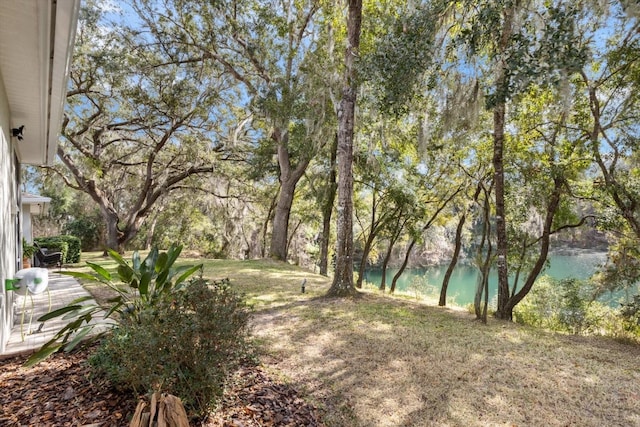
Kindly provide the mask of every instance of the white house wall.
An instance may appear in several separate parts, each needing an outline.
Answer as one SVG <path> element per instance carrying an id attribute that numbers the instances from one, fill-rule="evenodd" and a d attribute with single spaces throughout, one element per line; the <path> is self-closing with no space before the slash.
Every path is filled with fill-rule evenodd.
<path id="1" fill-rule="evenodd" d="M 20 208 L 21 204 L 18 181 L 19 163 L 36 165 L 53 164 L 63 111 L 68 73 L 71 61 L 80 4 L 80 0 L 0 0 L 0 281 L 0 351 L 4 350 L 12 317 L 12 305 L 5 289 L 5 280 L 13 277 L 20 264 Z M 19 142 L 11 136 L 11 128 L 24 127 L 23 139 Z"/>
<path id="2" fill-rule="evenodd" d="M 19 213 L 18 208 L 18 196 L 16 178 L 16 171 L 17 167 L 14 150 L 10 136 L 10 127 L 9 123 L 10 115 L 6 93 L 1 76 L 0 77 L 0 282 L 0 353 L 4 351 L 6 342 L 9 335 L 13 321 L 13 292 L 5 291 L 5 280 L 13 278 L 18 262 L 18 238 L 17 234 Z"/>

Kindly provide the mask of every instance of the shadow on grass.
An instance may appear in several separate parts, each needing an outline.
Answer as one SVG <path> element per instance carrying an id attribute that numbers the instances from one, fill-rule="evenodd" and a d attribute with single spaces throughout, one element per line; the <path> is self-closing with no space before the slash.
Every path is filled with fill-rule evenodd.
<path id="1" fill-rule="evenodd" d="M 295 384 L 304 386 L 308 393 L 324 401 L 325 416 L 330 425 L 359 426 L 392 425 L 464 425 L 477 426 L 510 423 L 520 425 L 638 425 L 640 414 L 638 403 L 640 371 L 633 370 L 640 352 L 638 348 L 597 341 L 586 346 L 575 346 L 570 338 L 493 320 L 486 326 L 474 321 L 472 316 L 408 302 L 364 294 L 360 299 L 307 298 L 259 311 L 254 316 L 255 334 L 264 340 L 269 364 L 287 373 Z M 612 352 L 611 357 L 593 360 L 593 353 Z"/>

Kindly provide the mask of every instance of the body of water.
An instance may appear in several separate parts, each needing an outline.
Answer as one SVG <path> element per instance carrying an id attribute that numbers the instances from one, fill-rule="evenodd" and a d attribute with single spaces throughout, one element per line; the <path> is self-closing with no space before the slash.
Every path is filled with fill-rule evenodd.
<path id="1" fill-rule="evenodd" d="M 574 278 L 585 279 L 591 276 L 606 259 L 606 252 L 586 252 L 570 255 L 549 255 L 550 266 L 538 276 L 548 275 L 556 279 Z M 421 268 L 406 269 L 398 282 L 395 290 L 412 293 L 417 292 L 438 299 L 442 283 L 448 264 Z M 462 306 L 472 304 L 475 294 L 478 275 L 478 270 L 474 267 L 467 265 L 459 264 L 454 270 L 449 282 L 447 297 L 447 304 Z M 365 272 L 365 280 L 379 287 L 381 280 L 381 269 L 370 269 Z M 497 291 L 497 275 L 494 270 L 490 275 L 489 286 L 489 299 L 495 298 Z M 393 277 L 398 270 L 387 268 L 386 288 L 390 287 Z M 524 279 L 522 275 L 518 283 L 522 284 Z"/>

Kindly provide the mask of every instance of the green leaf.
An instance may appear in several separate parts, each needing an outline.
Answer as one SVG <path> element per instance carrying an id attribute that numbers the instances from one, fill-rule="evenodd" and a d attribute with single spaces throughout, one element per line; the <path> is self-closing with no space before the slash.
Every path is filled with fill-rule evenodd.
<path id="1" fill-rule="evenodd" d="M 158 255 L 157 261 L 155 265 L 155 272 L 157 273 L 163 270 L 169 269 L 170 265 L 168 262 L 169 258 L 166 252 L 163 252 Z"/>
<path id="2" fill-rule="evenodd" d="M 181 283 L 187 279 L 188 277 L 192 275 L 203 267 L 203 264 L 198 264 L 200 265 L 195 265 L 191 267 L 187 267 L 187 270 L 181 275 L 176 279 L 175 283 L 177 284 Z"/>
<path id="3" fill-rule="evenodd" d="M 117 304 L 115 304 L 106 312 L 104 317 L 106 318 L 110 318 L 113 313 L 116 312 L 121 313 L 121 312 L 120 308 L 124 305 L 124 301 L 120 300 Z"/>
<path id="4" fill-rule="evenodd" d="M 141 296 L 147 296 L 149 293 L 149 285 L 151 281 L 152 277 L 152 272 L 148 271 L 144 273 L 143 273 L 140 279 L 140 282 L 138 288 Z"/>
<path id="5" fill-rule="evenodd" d="M 162 271 L 161 271 L 157 278 L 156 279 L 156 285 L 161 288 L 163 288 L 164 287 L 169 275 L 171 271 L 170 269 L 166 269 Z"/>
<path id="6" fill-rule="evenodd" d="M 63 320 L 69 319 L 75 316 L 81 316 L 85 315 L 89 313 L 92 313 L 100 311 L 101 309 L 100 307 L 94 304 L 90 304 L 88 305 L 80 306 L 83 307 L 79 309 L 75 312 L 71 312 L 62 317 Z"/>
<path id="7" fill-rule="evenodd" d="M 83 327 L 77 335 L 65 346 L 64 350 L 65 352 L 69 352 L 75 348 L 88 334 L 89 333 L 94 329 L 95 325 L 88 325 L 84 327 Z"/>
<path id="8" fill-rule="evenodd" d="M 153 271 L 155 270 L 155 266 L 157 262 L 158 256 L 158 252 L 159 254 L 157 247 L 153 247 L 144 261 L 144 270 L 147 271 Z"/>
<path id="9" fill-rule="evenodd" d="M 94 263 L 88 262 L 85 263 L 94 270 L 100 277 L 106 281 L 110 281 L 112 280 L 112 276 L 111 275 L 105 268 L 100 265 Z"/>
<path id="10" fill-rule="evenodd" d="M 93 297 L 89 295 L 87 296 L 83 296 L 75 299 L 68 304 L 69 305 L 74 305 L 79 304 L 86 301 L 92 301 L 93 299 Z"/>
<path id="11" fill-rule="evenodd" d="M 168 253 L 168 264 L 169 266 L 173 265 L 179 256 L 183 248 L 183 246 L 182 245 L 178 245 L 172 244 L 169 249 L 167 253 Z"/>
<path id="12" fill-rule="evenodd" d="M 127 284 L 131 282 L 133 275 L 134 277 L 134 272 L 132 268 L 128 265 L 124 264 L 126 265 L 119 265 L 117 271 L 119 277 L 122 282 L 127 283 Z"/>
<path id="13" fill-rule="evenodd" d="M 43 322 L 52 319 L 66 314 L 71 312 L 75 312 L 85 306 L 81 305 L 69 305 L 53 311 L 42 316 L 37 319 L 39 322 Z"/>
<path id="14" fill-rule="evenodd" d="M 140 255 L 138 251 L 135 251 L 132 256 L 132 263 L 133 269 L 137 271 L 140 270 L 141 263 L 140 260 Z"/>
<path id="15" fill-rule="evenodd" d="M 57 343 L 51 345 L 47 345 L 52 341 L 46 344 L 28 358 L 24 365 L 26 367 L 32 367 L 47 358 L 52 354 L 59 350 L 63 344 Z"/>
<path id="16" fill-rule="evenodd" d="M 62 271 L 61 274 L 69 276 L 80 279 L 83 279 L 89 281 L 97 281 L 101 282 L 100 278 L 94 274 L 86 273 L 82 272 L 68 271 Z"/>
<path id="17" fill-rule="evenodd" d="M 120 265 L 127 265 L 126 261 L 123 258 L 118 252 L 111 249 L 108 249 L 108 253 L 110 257 L 114 260 Z"/>

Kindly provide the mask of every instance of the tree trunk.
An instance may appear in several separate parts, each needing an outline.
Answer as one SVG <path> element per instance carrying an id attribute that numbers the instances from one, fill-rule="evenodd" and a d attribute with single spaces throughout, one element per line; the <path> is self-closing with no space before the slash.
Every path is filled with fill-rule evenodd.
<path id="1" fill-rule="evenodd" d="M 504 14 L 504 20 L 498 47 L 498 57 L 496 85 L 496 99 L 493 114 L 494 133 L 493 138 L 493 160 L 495 193 L 496 217 L 497 259 L 498 283 L 498 305 L 496 313 L 496 317 L 503 319 L 511 319 L 505 310 L 509 298 L 508 265 L 507 255 L 508 247 L 506 228 L 506 218 L 503 155 L 504 157 L 504 134 L 508 80 L 506 73 L 507 66 L 505 52 L 510 40 L 512 33 L 513 17 L 515 12 L 514 7 L 506 7 Z"/>
<path id="2" fill-rule="evenodd" d="M 111 249 L 116 251 L 120 253 L 124 253 L 124 247 L 120 246 L 121 237 L 123 233 L 119 230 L 118 225 L 119 219 L 117 213 L 108 209 L 101 208 L 106 224 L 106 239 L 107 247 L 105 248 L 104 255 L 107 256 L 107 249 Z"/>
<path id="3" fill-rule="evenodd" d="M 386 273 L 389 260 L 391 255 L 393 245 L 390 241 L 387 251 L 387 252 L 383 261 L 381 271 L 381 281 L 379 286 L 379 290 L 384 292 L 386 289 Z"/>
<path id="4" fill-rule="evenodd" d="M 462 191 L 462 185 L 454 191 L 444 200 L 441 203 L 431 216 L 424 226 L 422 227 L 421 232 L 422 233 L 426 232 L 431 226 L 438 217 L 445 207 L 454 199 L 456 195 Z M 399 270 L 393 278 L 390 293 L 393 293 L 395 290 L 397 281 L 406 268 L 411 251 L 417 242 L 417 238 L 413 238 L 411 242 L 405 255 L 404 261 Z"/>
<path id="5" fill-rule="evenodd" d="M 474 300 L 474 310 L 477 318 L 486 323 L 486 316 L 488 304 L 488 285 L 492 254 L 493 251 L 491 241 L 490 203 L 490 192 L 483 188 L 484 196 L 484 201 L 482 209 L 483 214 L 482 235 L 481 242 L 477 249 L 475 261 L 480 273 L 477 284 Z M 483 293 L 485 294 L 485 304 L 481 310 L 481 306 Z M 483 258 L 483 254 L 485 246 L 487 247 L 485 256 Z"/>
<path id="6" fill-rule="evenodd" d="M 541 241 L 540 252 L 536 261 L 521 290 L 508 300 L 503 310 L 505 319 L 512 319 L 512 312 L 515 307 L 530 291 L 538 276 L 542 270 L 547 259 L 550 243 L 551 229 L 555 215 L 559 207 L 563 182 L 561 178 L 556 177 L 554 180 L 554 190 L 548 203 Z"/>
<path id="7" fill-rule="evenodd" d="M 390 293 L 394 293 L 396 288 L 397 282 L 399 278 L 402 274 L 407 266 L 408 262 L 411 252 L 417 241 L 417 240 L 413 238 L 407 249 L 403 262 L 398 271 L 394 276 L 392 280 L 391 288 L 390 289 Z"/>
<path id="8" fill-rule="evenodd" d="M 506 213 L 504 195 L 504 180 L 503 157 L 505 107 L 504 103 L 500 103 L 495 109 L 494 114 L 494 154 L 493 158 L 496 208 L 497 261 L 498 281 L 498 304 L 496 317 L 503 319 L 510 319 L 504 311 L 509 298 L 509 291 L 507 259 L 508 244 L 506 230 Z"/>
<path id="9" fill-rule="evenodd" d="M 393 230 L 383 262 L 382 267 L 382 275 L 379 290 L 385 291 L 386 287 L 386 273 L 388 264 L 391 257 L 393 248 L 395 244 L 399 238 L 408 220 L 405 216 L 404 221 L 402 221 L 402 210 L 397 217 L 397 221 Z"/>
<path id="10" fill-rule="evenodd" d="M 337 149 L 338 137 L 336 133 L 331 147 L 330 164 L 330 170 L 326 195 L 322 208 L 323 222 L 323 227 L 320 242 L 320 274 L 326 276 L 328 275 L 328 259 L 331 225 L 331 221 L 337 188 L 336 175 L 336 167 Z"/>
<path id="11" fill-rule="evenodd" d="M 145 249 L 148 250 L 150 249 L 153 243 L 155 230 L 157 225 L 160 213 L 158 212 L 153 218 L 150 225 L 149 224 L 149 228 L 145 241 Z"/>
<path id="12" fill-rule="evenodd" d="M 270 257 L 282 261 L 287 261 L 287 251 L 289 220 L 291 210 L 293 203 L 295 190 L 298 182 L 303 175 L 309 163 L 310 159 L 300 159 L 298 164 L 293 170 L 291 165 L 290 156 L 288 150 L 288 134 L 280 128 L 275 128 L 271 136 L 277 143 L 278 162 L 280 170 L 280 190 L 274 213 L 270 250 Z"/>
<path id="13" fill-rule="evenodd" d="M 372 196 L 371 221 L 369 229 L 369 233 L 366 238 L 361 257 L 358 269 L 358 275 L 356 283 L 356 288 L 361 289 L 364 277 L 364 273 L 367 263 L 369 254 L 376 236 L 379 230 L 382 218 L 376 219 L 378 202 L 377 201 L 377 191 L 375 187 Z M 364 235 L 364 227 L 362 227 L 363 233 Z"/>
<path id="14" fill-rule="evenodd" d="M 287 248 L 288 234 L 289 218 L 293 202 L 295 187 L 297 183 L 290 179 L 286 181 L 282 181 L 277 203 L 274 212 L 270 250 L 270 257 L 278 260 L 287 261 Z"/>
<path id="15" fill-rule="evenodd" d="M 359 267 L 358 272 L 358 276 L 356 284 L 356 288 L 362 288 L 363 279 L 368 257 L 368 253 L 369 254 L 373 245 L 377 232 L 372 230 L 372 231 L 368 236 L 364 246 L 362 256 Z"/>
<path id="16" fill-rule="evenodd" d="M 267 215 L 263 223 L 262 232 L 262 241 L 260 246 L 260 250 L 261 258 L 266 258 L 266 253 L 267 235 L 269 227 L 269 222 L 270 224 L 278 199 L 277 193 L 276 195 L 271 201 Z M 278 188 L 278 193 L 280 190 Z"/>
<path id="17" fill-rule="evenodd" d="M 455 246 L 453 255 L 443 279 L 438 306 L 446 306 L 446 298 L 449 281 L 454 269 L 457 264 L 458 258 L 461 250 L 462 240 L 462 232 L 464 225 L 466 221 L 466 214 L 463 212 L 460 218 L 456 229 L 455 242 Z"/>
<path id="18" fill-rule="evenodd" d="M 338 207 L 336 257 L 336 269 L 333 282 L 328 292 L 328 296 L 351 296 L 357 293 L 353 283 L 353 177 L 352 173 L 353 155 L 353 140 L 357 83 L 354 59 L 358 54 L 362 16 L 362 0 L 348 0 L 347 37 L 347 46 L 345 52 L 345 75 L 342 99 L 338 114 L 339 125 L 338 140 L 338 151 L 337 155 L 339 171 L 338 192 Z"/>

